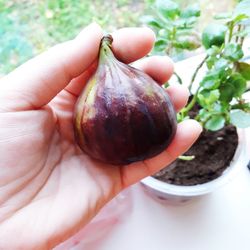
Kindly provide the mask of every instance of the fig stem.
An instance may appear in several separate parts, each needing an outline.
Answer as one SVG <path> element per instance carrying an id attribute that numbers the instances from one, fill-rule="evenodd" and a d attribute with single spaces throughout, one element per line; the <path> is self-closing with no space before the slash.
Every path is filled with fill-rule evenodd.
<path id="1" fill-rule="evenodd" d="M 105 35 L 104 35 L 101 40 L 100 49 L 100 53 L 99 58 L 102 63 L 106 61 L 106 58 L 114 58 L 114 56 L 112 52 L 111 45 L 113 41 L 113 39 L 111 35 L 109 34 Z"/>
<path id="2" fill-rule="evenodd" d="M 106 45 L 108 45 L 110 48 L 113 41 L 113 37 L 109 34 L 106 35 L 104 35 L 101 40 L 101 46 Z"/>

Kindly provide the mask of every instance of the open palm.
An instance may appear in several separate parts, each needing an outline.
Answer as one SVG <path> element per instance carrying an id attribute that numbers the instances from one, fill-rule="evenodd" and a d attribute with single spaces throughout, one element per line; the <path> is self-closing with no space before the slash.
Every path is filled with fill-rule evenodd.
<path id="1" fill-rule="evenodd" d="M 0 84 L 0 249 L 50 249 L 70 237 L 88 222 L 111 199 L 124 188 L 155 172 L 164 167 L 189 148 L 198 136 L 201 130 L 199 125 L 195 122 L 190 120 L 178 125 L 177 134 L 168 149 L 152 159 L 120 167 L 104 164 L 92 159 L 80 151 L 74 140 L 72 120 L 72 114 L 78 95 L 95 68 L 102 31 L 98 25 L 94 24 L 84 29 L 74 40 L 58 45 L 41 55 L 29 61 L 10 74 L 3 78 Z M 149 29 L 141 28 L 130 28 L 114 32 L 113 50 L 118 58 L 127 63 L 135 61 L 148 53 L 152 47 L 154 40 L 154 35 Z M 150 57 L 135 62 L 135 66 L 140 68 L 149 74 L 160 83 L 165 82 L 170 76 L 172 72 L 172 65 L 167 57 Z M 185 104 L 187 99 L 187 91 L 179 87 L 169 87 L 168 92 L 177 111 Z"/>

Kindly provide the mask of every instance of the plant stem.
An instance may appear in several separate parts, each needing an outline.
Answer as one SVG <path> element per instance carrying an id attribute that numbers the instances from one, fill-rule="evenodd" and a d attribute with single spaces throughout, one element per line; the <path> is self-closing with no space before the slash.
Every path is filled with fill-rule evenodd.
<path id="1" fill-rule="evenodd" d="M 176 72 L 172 73 L 175 75 L 180 85 L 181 84 L 183 83 L 181 78 Z"/>
<path id="2" fill-rule="evenodd" d="M 240 109 L 245 111 L 248 112 L 250 111 L 250 103 L 245 103 L 244 100 L 239 100 L 238 103 L 237 103 L 233 105 L 232 105 L 231 109 Z"/>
<path id="3" fill-rule="evenodd" d="M 189 90 L 191 90 L 196 77 L 199 71 L 206 61 L 208 57 L 208 55 L 206 55 L 206 56 L 197 67 L 193 75 L 192 76 L 191 81 L 189 86 Z"/>
<path id="4" fill-rule="evenodd" d="M 181 111 L 184 115 L 185 117 L 187 113 L 192 109 L 196 102 L 198 94 L 200 87 L 199 87 L 196 92 L 192 99 L 186 107 L 181 110 L 183 111 Z"/>
<path id="5" fill-rule="evenodd" d="M 240 39 L 240 43 L 241 49 L 243 47 L 244 39 L 246 38 L 242 37 Z"/>
<path id="6" fill-rule="evenodd" d="M 238 27 L 237 32 L 240 32 L 242 27 L 239 23 Z M 235 42 L 238 43 L 239 39 L 239 36 L 236 36 Z"/>
<path id="7" fill-rule="evenodd" d="M 232 38 L 233 34 L 234 23 L 232 22 L 230 22 L 229 25 L 229 32 L 228 43 L 230 43 Z"/>

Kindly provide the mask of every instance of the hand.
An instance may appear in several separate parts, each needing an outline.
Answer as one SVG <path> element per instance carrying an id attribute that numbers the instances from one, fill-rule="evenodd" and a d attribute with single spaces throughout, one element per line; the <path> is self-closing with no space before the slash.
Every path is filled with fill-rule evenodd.
<path id="1" fill-rule="evenodd" d="M 75 39 L 56 46 L 24 64 L 1 80 L 0 85 L 0 249 L 50 249 L 71 236 L 87 223 L 95 216 L 100 209 L 121 190 L 158 171 L 187 150 L 197 138 L 201 131 L 201 127 L 195 121 L 189 120 L 179 124 L 175 138 L 169 147 L 161 154 L 151 159 L 120 167 L 116 167 L 101 163 L 92 159 L 80 151 L 74 140 L 72 121 L 72 113 L 77 97 L 95 68 L 102 31 L 98 25 L 92 24 L 83 30 Z M 142 69 L 160 83 L 167 81 L 174 70 L 171 61 L 166 57 L 153 56 L 137 61 L 151 50 L 155 38 L 153 32 L 146 28 L 126 28 L 114 32 L 113 50 L 117 57 L 124 62 L 129 63 L 136 61 L 135 66 Z M 177 111 L 186 104 L 188 96 L 187 90 L 180 87 L 169 87 L 168 92 Z"/>

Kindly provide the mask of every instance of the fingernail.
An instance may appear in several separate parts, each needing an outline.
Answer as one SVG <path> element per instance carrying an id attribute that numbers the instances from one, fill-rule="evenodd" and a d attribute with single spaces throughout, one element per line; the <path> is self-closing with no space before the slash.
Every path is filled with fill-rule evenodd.
<path id="1" fill-rule="evenodd" d="M 190 119 L 190 120 L 193 124 L 194 127 L 196 127 L 198 133 L 198 130 L 200 134 L 201 132 L 202 134 L 203 128 L 199 122 L 193 119 Z"/>
<path id="2" fill-rule="evenodd" d="M 194 130 L 198 133 L 200 134 L 203 130 L 203 129 L 200 123 L 197 121 L 193 119 L 189 119 L 185 120 L 179 124 L 183 124 L 183 128 L 188 129 L 186 130 L 194 131 Z"/>

